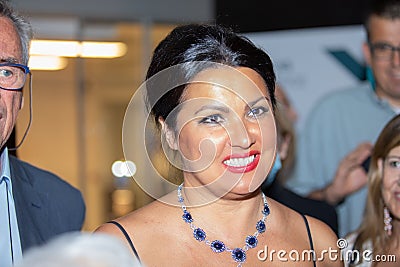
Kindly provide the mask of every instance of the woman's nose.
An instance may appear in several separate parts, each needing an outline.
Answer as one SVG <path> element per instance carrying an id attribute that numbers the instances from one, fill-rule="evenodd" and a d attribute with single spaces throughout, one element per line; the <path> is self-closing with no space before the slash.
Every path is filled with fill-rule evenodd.
<path id="1" fill-rule="evenodd" d="M 239 122 L 234 124 L 233 126 L 228 129 L 228 133 L 230 140 L 231 146 L 234 147 L 239 147 L 245 149 L 249 148 L 253 144 L 255 143 L 254 132 L 254 127 L 251 123 L 244 121 L 240 120 L 240 124 Z"/>

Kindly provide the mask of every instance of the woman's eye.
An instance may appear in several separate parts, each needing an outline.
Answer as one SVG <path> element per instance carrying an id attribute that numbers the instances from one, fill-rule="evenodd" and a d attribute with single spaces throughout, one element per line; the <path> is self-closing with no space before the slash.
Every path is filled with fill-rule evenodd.
<path id="1" fill-rule="evenodd" d="M 389 162 L 389 166 L 393 168 L 400 168 L 400 161 L 398 160 L 392 160 L 390 161 Z"/>
<path id="2" fill-rule="evenodd" d="M 220 115 L 216 114 L 215 115 L 211 115 L 203 118 L 201 119 L 200 123 L 209 124 L 219 124 L 223 122 L 224 121 L 222 117 Z"/>
<path id="3" fill-rule="evenodd" d="M 248 116 L 254 118 L 259 117 L 268 111 L 269 110 L 265 107 L 256 107 L 258 108 L 253 108 L 248 112 Z"/>

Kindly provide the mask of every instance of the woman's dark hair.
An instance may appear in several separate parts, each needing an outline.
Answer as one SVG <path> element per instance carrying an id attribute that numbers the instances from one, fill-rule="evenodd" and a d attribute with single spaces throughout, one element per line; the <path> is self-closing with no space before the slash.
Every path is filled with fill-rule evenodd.
<path id="1" fill-rule="evenodd" d="M 176 27 L 166 38 L 159 43 L 154 52 L 146 77 L 146 102 L 157 124 L 160 117 L 164 119 L 180 104 L 181 98 L 187 82 L 201 71 L 212 66 L 203 63 L 217 63 L 233 67 L 247 67 L 257 72 L 264 80 L 268 89 L 269 97 L 274 110 L 276 103 L 274 94 L 275 86 L 275 76 L 272 63 L 270 58 L 264 51 L 257 47 L 248 39 L 235 33 L 229 29 L 215 25 L 207 25 L 191 24 Z M 167 71 L 162 79 L 156 79 L 153 83 L 151 78 L 163 71 L 168 69 L 175 68 L 175 66 L 180 66 L 172 72 Z M 172 84 L 174 88 L 168 88 L 168 84 Z M 173 119 L 170 126 L 175 127 Z"/>

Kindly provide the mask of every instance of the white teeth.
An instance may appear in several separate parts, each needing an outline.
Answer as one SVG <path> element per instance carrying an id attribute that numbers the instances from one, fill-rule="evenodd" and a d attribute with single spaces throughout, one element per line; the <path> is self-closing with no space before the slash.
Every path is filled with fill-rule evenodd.
<path id="1" fill-rule="evenodd" d="M 228 160 L 225 160 L 223 163 L 228 166 L 238 167 L 242 167 L 247 165 L 254 161 L 255 157 L 255 155 L 251 155 L 251 156 L 244 158 L 232 158 Z"/>

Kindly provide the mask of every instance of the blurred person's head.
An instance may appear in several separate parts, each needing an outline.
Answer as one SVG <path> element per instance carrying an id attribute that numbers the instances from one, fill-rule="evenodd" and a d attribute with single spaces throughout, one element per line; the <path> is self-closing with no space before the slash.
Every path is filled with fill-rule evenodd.
<path id="1" fill-rule="evenodd" d="M 106 234 L 96 233 L 87 233 L 75 232 L 61 235 L 53 239 L 46 244 L 42 246 L 35 247 L 27 251 L 24 255 L 23 259 L 15 267 L 100 267 L 139 267 L 140 265 L 126 245 L 118 238 Z"/>
<path id="2" fill-rule="evenodd" d="M 276 123 L 277 129 L 277 142 L 278 152 L 280 156 L 282 163 L 282 170 L 279 174 L 280 177 L 287 177 L 293 169 L 296 145 L 296 141 L 295 124 L 297 121 L 298 116 L 297 112 L 292 104 L 289 99 L 283 87 L 277 84 L 275 94 L 277 101 Z"/>
<path id="3" fill-rule="evenodd" d="M 367 41 L 363 46 L 364 55 L 367 63 L 371 68 L 373 75 L 375 90 L 378 96 L 388 101 L 393 107 L 400 108 L 400 30 L 400 1 L 398 0 L 373 0 L 365 20 L 365 27 L 367 35 Z"/>
<path id="4" fill-rule="evenodd" d="M 277 131 L 277 154 L 280 156 L 276 158 L 273 170 L 269 174 L 263 186 L 268 187 L 276 178 L 280 182 L 284 182 L 286 178 L 290 175 L 294 167 L 294 163 L 296 144 L 296 135 L 294 125 L 297 119 L 297 114 L 295 110 L 282 87 L 277 84 L 275 94 L 277 101 L 277 105 L 275 115 L 275 120 Z"/>
<path id="5" fill-rule="evenodd" d="M 277 100 L 277 102 L 281 103 L 284 109 L 285 109 L 286 117 L 290 120 L 292 124 L 295 124 L 297 122 L 298 118 L 298 114 L 297 112 L 290 101 L 286 93 L 282 87 L 278 83 L 275 88 L 275 96 Z"/>
<path id="6" fill-rule="evenodd" d="M 287 113 L 287 109 L 278 102 L 277 107 L 276 116 L 275 116 L 277 131 L 277 150 L 280 156 L 282 163 L 282 168 L 279 174 L 280 179 L 289 175 L 293 168 L 295 153 L 296 142 L 295 131 L 294 126 L 292 121 L 289 117 Z"/>

